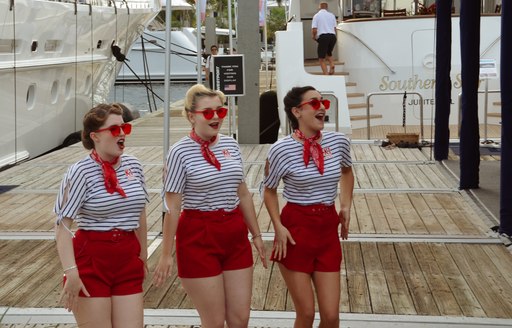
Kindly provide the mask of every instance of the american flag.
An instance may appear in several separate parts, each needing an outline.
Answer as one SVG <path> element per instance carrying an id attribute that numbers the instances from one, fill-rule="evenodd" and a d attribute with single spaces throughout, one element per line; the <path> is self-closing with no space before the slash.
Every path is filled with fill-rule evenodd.
<path id="1" fill-rule="evenodd" d="M 228 84 L 224 86 L 224 90 L 227 91 L 235 91 L 236 89 L 236 85 L 234 84 Z"/>

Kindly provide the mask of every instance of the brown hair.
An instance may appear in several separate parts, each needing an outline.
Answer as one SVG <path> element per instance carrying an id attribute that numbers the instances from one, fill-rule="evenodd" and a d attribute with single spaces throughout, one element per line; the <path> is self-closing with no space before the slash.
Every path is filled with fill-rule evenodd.
<path id="1" fill-rule="evenodd" d="M 220 101 L 224 104 L 225 100 L 225 95 L 220 91 L 212 90 L 206 87 L 202 84 L 196 84 L 189 88 L 185 96 L 184 102 L 185 112 L 192 112 L 196 109 L 196 105 L 199 100 L 204 97 L 219 97 Z"/>
<path id="2" fill-rule="evenodd" d="M 292 108 L 298 106 L 303 100 L 303 95 L 307 92 L 313 90 L 317 90 L 311 86 L 305 86 L 303 87 L 295 87 L 290 90 L 286 95 L 283 100 L 285 107 L 284 109 L 290 123 L 292 129 L 294 130 L 299 128 L 299 124 L 297 119 L 292 112 Z"/>
<path id="3" fill-rule="evenodd" d="M 83 119 L 82 143 L 85 148 L 89 150 L 95 148 L 94 141 L 90 138 L 90 133 L 95 131 L 101 128 L 101 127 L 106 121 L 111 114 L 123 116 L 123 109 L 119 104 L 115 103 L 113 104 L 100 104 L 88 111 L 85 115 Z"/>

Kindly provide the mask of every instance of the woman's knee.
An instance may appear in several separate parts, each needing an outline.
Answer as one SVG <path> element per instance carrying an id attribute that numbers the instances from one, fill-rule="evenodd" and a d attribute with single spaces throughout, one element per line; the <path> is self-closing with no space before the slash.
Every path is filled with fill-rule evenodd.
<path id="1" fill-rule="evenodd" d="M 332 311 L 330 312 L 324 313 L 320 312 L 320 320 L 321 322 L 320 327 L 330 328 L 334 328 L 339 327 L 339 312 Z"/>
<path id="2" fill-rule="evenodd" d="M 232 328 L 243 327 L 247 327 L 249 322 L 250 311 L 248 310 L 246 311 L 239 311 L 235 313 L 227 313 L 227 317 L 226 320 L 228 327 Z"/>
<path id="3" fill-rule="evenodd" d="M 307 326 L 311 327 L 313 324 L 315 316 L 315 312 L 313 307 L 312 309 L 303 309 L 299 311 L 296 310 L 296 318 L 304 325 L 302 326 Z"/>

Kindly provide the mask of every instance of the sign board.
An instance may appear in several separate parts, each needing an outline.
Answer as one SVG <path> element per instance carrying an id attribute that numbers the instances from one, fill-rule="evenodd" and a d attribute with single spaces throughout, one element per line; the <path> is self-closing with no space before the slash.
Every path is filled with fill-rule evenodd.
<path id="1" fill-rule="evenodd" d="M 496 60 L 492 59 L 480 59 L 479 66 L 479 75 L 480 79 L 497 79 L 498 77 L 496 64 Z"/>
<path id="2" fill-rule="evenodd" d="M 219 55 L 212 57 L 213 61 L 213 89 L 221 91 L 227 96 L 242 96 L 245 94 L 244 71 L 244 55 Z"/>

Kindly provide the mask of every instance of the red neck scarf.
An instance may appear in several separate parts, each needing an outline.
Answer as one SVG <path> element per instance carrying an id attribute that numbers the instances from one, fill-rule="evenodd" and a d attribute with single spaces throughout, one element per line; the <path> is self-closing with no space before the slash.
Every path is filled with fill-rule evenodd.
<path id="1" fill-rule="evenodd" d="M 304 134 L 297 128 L 294 133 L 296 137 L 304 142 L 303 153 L 303 157 L 306 168 L 307 167 L 311 156 L 318 169 L 320 174 L 323 175 L 324 171 L 324 159 L 323 150 L 321 146 L 317 141 L 321 138 L 321 132 L 319 131 L 312 137 L 306 138 Z"/>
<path id="2" fill-rule="evenodd" d="M 118 162 L 119 158 L 120 157 L 116 157 L 112 162 L 105 161 L 100 158 L 95 149 L 93 149 L 91 155 L 94 160 L 101 165 L 102 170 L 104 179 L 105 186 L 107 191 L 112 194 L 116 191 L 120 193 L 122 197 L 126 197 L 126 194 L 119 184 L 117 177 L 116 172 L 113 166 Z"/>
<path id="3" fill-rule="evenodd" d="M 217 136 L 212 137 L 209 141 L 206 141 L 202 139 L 196 134 L 194 128 L 190 133 L 190 138 L 201 146 L 201 151 L 203 156 L 206 160 L 209 163 L 215 167 L 220 171 L 221 169 L 221 165 L 219 161 L 217 159 L 212 151 L 210 150 L 209 145 L 215 141 L 217 137 Z"/>

